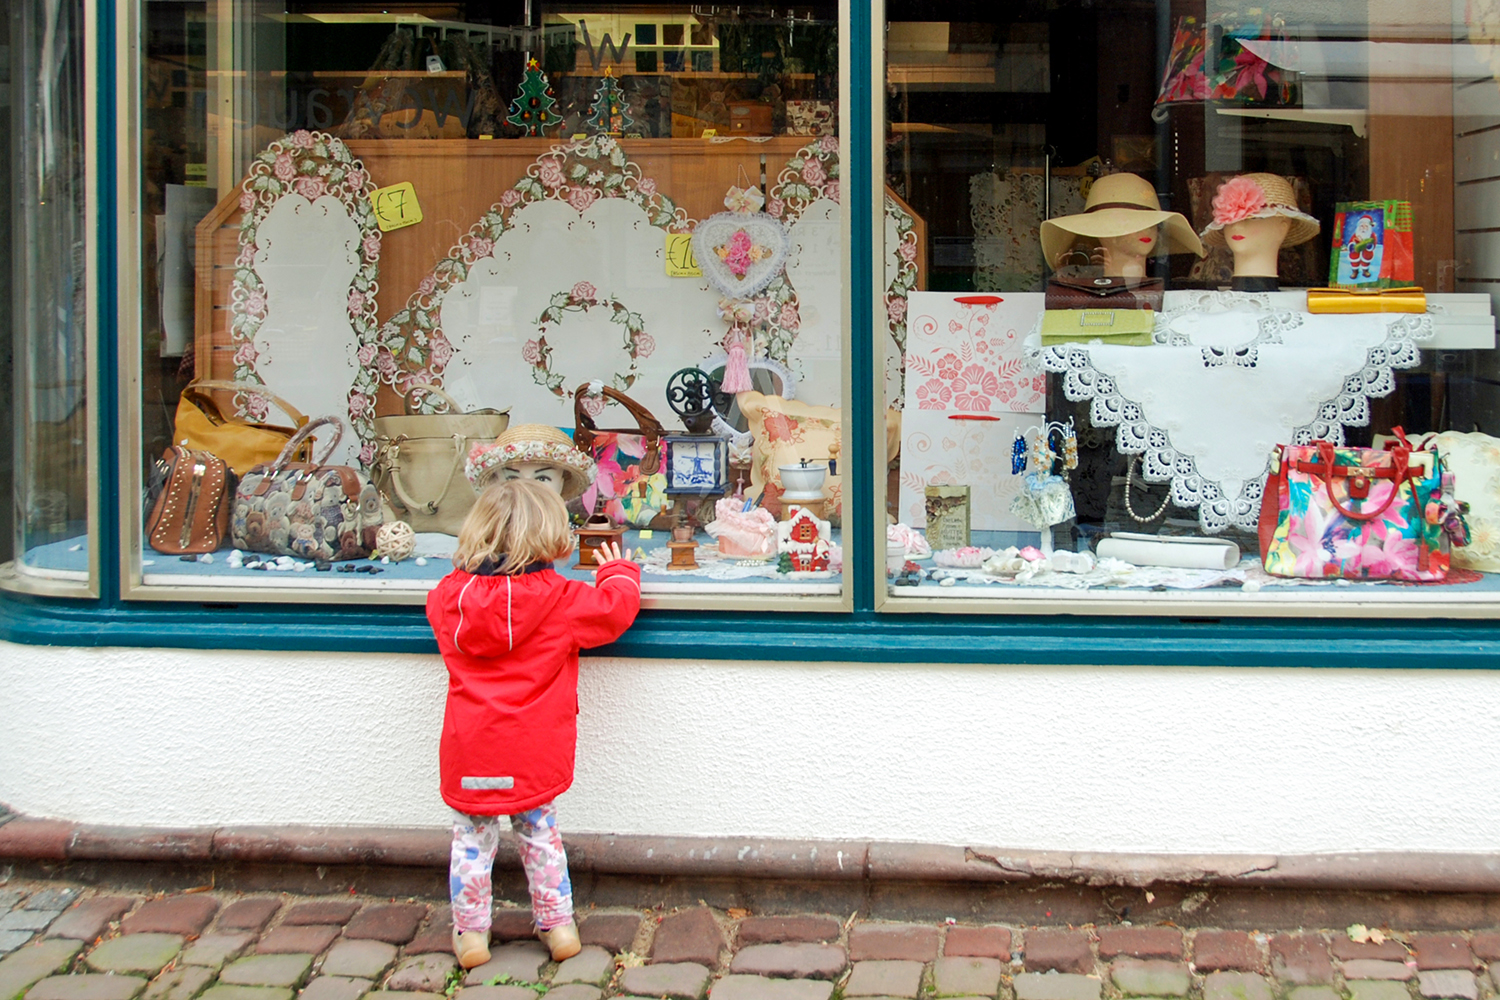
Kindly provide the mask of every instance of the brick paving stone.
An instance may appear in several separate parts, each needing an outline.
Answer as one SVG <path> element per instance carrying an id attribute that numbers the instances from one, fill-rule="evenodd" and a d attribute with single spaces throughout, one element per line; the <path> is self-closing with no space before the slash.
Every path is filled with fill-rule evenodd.
<path id="1" fill-rule="evenodd" d="M 199 966 L 180 966 L 151 981 L 143 995 L 142 1000 L 192 1000 L 216 978 L 215 970 Z"/>
<path id="2" fill-rule="evenodd" d="M 1409 942 L 1415 954 L 1417 969 L 1422 970 L 1471 969 L 1475 963 L 1467 941 L 1457 934 L 1415 935 Z"/>
<path id="3" fill-rule="evenodd" d="M 812 980 L 783 980 L 744 975 L 729 975 L 715 983 L 709 993 L 710 1000 L 828 1000 L 834 988 L 831 982 Z M 555 994 L 549 993 L 547 998 L 552 999 Z"/>
<path id="4" fill-rule="evenodd" d="M 1342 962 L 1342 970 L 1346 980 L 1392 980 L 1403 981 L 1411 979 L 1416 973 L 1416 969 L 1404 962 L 1372 959 L 1355 959 Z"/>
<path id="5" fill-rule="evenodd" d="M 1278 978 L 1294 985 L 1332 983 L 1333 971 L 1326 943 L 1321 936 L 1313 934 L 1277 934 L 1270 939 L 1270 949 L 1273 971 Z"/>
<path id="6" fill-rule="evenodd" d="M 999 990 L 1002 968 L 1000 960 L 995 958 L 946 956 L 935 960 L 933 967 L 933 979 L 936 995 L 941 997 L 962 996 L 982 996 L 995 997 Z"/>
<path id="7" fill-rule="evenodd" d="M 34 910 L 64 910 L 78 898 L 80 890 L 72 887 L 47 888 L 27 898 L 23 905 L 23 909 Z"/>
<path id="8" fill-rule="evenodd" d="M 183 947 L 184 939 L 181 935 L 150 933 L 142 933 L 114 938 L 99 945 L 86 958 L 86 964 L 97 973 L 142 973 L 152 977 L 173 960 Z"/>
<path id="9" fill-rule="evenodd" d="M 1500 960 L 1500 931 L 1487 931 L 1485 932 L 1477 932 L 1471 937 L 1470 946 L 1474 955 L 1486 961 L 1493 961 Z"/>
<path id="10" fill-rule="evenodd" d="M 530 908 L 496 908 L 492 914 L 492 927 L 491 932 L 492 940 L 500 942 L 535 939 L 535 930 Z"/>
<path id="11" fill-rule="evenodd" d="M 841 932 L 841 923 L 832 917 L 809 916 L 771 916 L 767 917 L 748 917 L 741 921 L 738 928 L 738 941 L 741 946 L 758 944 L 803 942 L 812 943 L 836 941 Z"/>
<path id="12" fill-rule="evenodd" d="M 252 986 L 287 987 L 295 988 L 304 982 L 310 969 L 314 955 L 306 954 L 259 954 L 239 959 L 223 968 L 218 978 L 222 984 Z"/>
<path id="13" fill-rule="evenodd" d="M 1212 973 L 1205 977 L 1203 988 L 1203 1000 L 1272 1000 L 1272 992 L 1268 980 L 1260 976 L 1245 972 L 1222 971 Z"/>
<path id="14" fill-rule="evenodd" d="M 751 945 L 741 949 L 732 959 L 730 973 L 752 975 L 780 979 L 833 979 L 840 975 L 848 965 L 844 949 L 837 945 L 806 943 L 785 943 Z"/>
<path id="15" fill-rule="evenodd" d="M 360 908 L 360 901 L 346 899 L 320 900 L 296 904 L 289 909 L 282 921 L 283 925 L 323 925 L 332 924 L 341 925 L 347 923 Z"/>
<path id="16" fill-rule="evenodd" d="M 172 933 L 189 937 L 201 933 L 220 908 L 218 900 L 206 894 L 196 893 L 148 901 L 122 920 L 120 929 L 123 934 L 146 933 Z"/>
<path id="17" fill-rule="evenodd" d="M 704 995 L 710 976 L 709 969 L 700 963 L 683 962 L 648 965 L 623 970 L 619 981 L 621 989 L 627 993 L 656 997 L 668 997 L 674 1000 L 696 1000 Z"/>
<path id="18" fill-rule="evenodd" d="M 32 932 L 43 930 L 61 914 L 61 910 L 35 910 L 17 909 L 0 917 L 0 931 L 11 930 L 21 930 Z"/>
<path id="19" fill-rule="evenodd" d="M 710 967 L 717 966 L 720 952 L 727 946 L 723 934 L 712 912 L 705 907 L 695 907 L 665 917 L 655 931 L 651 960 L 653 964 L 694 964 Z"/>
<path id="20" fill-rule="evenodd" d="M 1227 971 L 1250 972 L 1259 971 L 1264 967 L 1258 947 L 1248 933 L 1240 931 L 1198 931 L 1193 938 L 1193 963 L 1198 972 Z"/>
<path id="21" fill-rule="evenodd" d="M 1333 987 L 1326 985 L 1302 985 L 1293 987 L 1287 992 L 1287 1000 L 1341 1000 L 1339 993 Z"/>
<path id="22" fill-rule="evenodd" d="M 336 925 L 288 925 L 284 924 L 271 930 L 261 937 L 256 949 L 258 954 L 321 954 L 339 935 L 341 928 Z"/>
<path id="23" fill-rule="evenodd" d="M 25 892 L 18 888 L 0 888 L 0 910 L 9 910 L 22 900 L 25 896 Z"/>
<path id="24" fill-rule="evenodd" d="M 1361 981 L 1357 980 L 1346 983 L 1352 1000 L 1409 1000 L 1410 996 L 1407 986 L 1403 983 L 1391 981 Z"/>
<path id="25" fill-rule="evenodd" d="M 275 898 L 253 897 L 238 900 L 226 907 L 220 915 L 217 924 L 217 930 L 235 930 L 256 933 L 260 932 L 281 907 L 281 900 Z"/>
<path id="26" fill-rule="evenodd" d="M 65 912 L 50 926 L 47 936 L 91 941 L 103 934 L 111 922 L 119 919 L 139 902 L 139 898 L 131 896 L 102 896 L 84 900 Z"/>
<path id="27" fill-rule="evenodd" d="M 448 975 L 457 967 L 457 958 L 450 953 L 428 953 L 404 959 L 390 976 L 385 985 L 387 990 L 394 994 L 443 992 Z M 379 997 L 385 994 L 373 993 L 369 997 Z"/>
<path id="28" fill-rule="evenodd" d="M 855 962 L 851 973 L 843 988 L 844 997 L 866 997 L 881 996 L 915 998 L 918 994 L 922 980 L 923 962 L 914 960 L 868 960 Z"/>
<path id="29" fill-rule="evenodd" d="M 1187 966 L 1183 963 L 1164 960 L 1145 960 L 1129 958 L 1115 959 L 1111 966 L 1111 977 L 1116 986 L 1126 995 L 1148 997 L 1187 996 L 1191 980 Z"/>
<path id="30" fill-rule="evenodd" d="M 366 939 L 399 945 L 411 941 L 427 912 L 426 904 L 393 904 L 368 907 L 351 919 L 345 927 L 344 936 L 353 939 Z"/>
<path id="31" fill-rule="evenodd" d="M 643 918 L 637 913 L 601 913 L 588 916 L 579 923 L 581 942 L 585 945 L 596 945 L 614 954 L 631 950 Z"/>
<path id="32" fill-rule="evenodd" d="M 1064 973 L 1085 974 L 1093 972 L 1094 962 L 1087 933 L 1082 931 L 1051 929 L 1036 929 L 1026 932 L 1023 943 L 1025 969 L 1029 972 L 1042 972 L 1053 970 Z"/>
<path id="33" fill-rule="evenodd" d="M 1102 958 L 1130 957 L 1144 959 L 1180 959 L 1183 955 L 1183 939 L 1179 929 L 1168 927 L 1135 927 L 1107 926 L 1098 929 L 1098 954 Z"/>
<path id="34" fill-rule="evenodd" d="M 1025 972 L 1013 976 L 1013 985 L 1017 1000 L 1099 1000 L 1102 982 L 1098 976 L 1073 974 Z"/>
<path id="35" fill-rule="evenodd" d="M 451 911 L 445 909 L 434 913 L 428 923 L 402 951 L 407 955 L 413 955 L 434 952 L 452 951 L 451 933 L 453 924 Z"/>
<path id="36" fill-rule="evenodd" d="M 82 948 L 79 943 L 66 939 L 45 941 L 19 949 L 0 961 L 0 1000 L 14 1000 L 25 993 L 28 987 L 63 967 Z"/>
<path id="37" fill-rule="evenodd" d="M 406 992 L 388 989 L 381 991 L 374 991 L 365 995 L 370 1000 L 432 1000 L 432 998 L 420 992 Z"/>
<path id="38" fill-rule="evenodd" d="M 1405 961 L 1408 956 L 1408 949 L 1399 941 L 1389 938 L 1380 943 L 1351 941 L 1346 935 L 1334 934 L 1330 949 L 1335 957 L 1343 961 L 1363 959 L 1373 959 L 1393 961 Z"/>
<path id="39" fill-rule="evenodd" d="M 462 989 L 455 995 L 465 1000 L 537 1000 L 538 994 L 532 989 L 518 985 L 497 985 L 495 986 L 476 986 Z"/>
<path id="40" fill-rule="evenodd" d="M 291 1000 L 293 993 L 292 989 L 267 987 L 251 987 L 227 985 L 215 985 L 200 995 L 199 1000 Z"/>
<path id="41" fill-rule="evenodd" d="M 1421 995 L 1428 998 L 1462 998 L 1462 1000 L 1476 1000 L 1478 993 L 1476 977 L 1466 969 L 1421 970 L 1418 975 L 1418 988 Z"/>
<path id="42" fill-rule="evenodd" d="M 143 977 L 101 974 L 87 974 L 51 977 L 40 981 L 26 993 L 27 1000 L 129 1000 L 141 992 L 148 983 Z"/>
<path id="43" fill-rule="evenodd" d="M 556 987 L 548 991 L 546 997 L 550 1000 L 600 1000 L 603 992 L 597 987 L 575 983 Z"/>
<path id="44" fill-rule="evenodd" d="M 358 1000 L 372 989 L 374 984 L 368 980 L 347 977 L 322 975 L 312 979 L 306 988 L 301 992 L 299 1000 Z"/>
<path id="45" fill-rule="evenodd" d="M 397 946 L 376 940 L 353 940 L 343 939 L 334 944 L 324 959 L 320 969 L 320 975 L 366 979 L 375 979 L 395 962 L 397 955 Z"/>
<path id="46" fill-rule="evenodd" d="M 862 923 L 854 926 L 849 935 L 849 956 L 852 961 L 885 960 L 926 962 L 938 957 L 939 929 L 933 925 Z"/>
<path id="47" fill-rule="evenodd" d="M 954 926 L 947 929 L 943 945 L 943 954 L 947 956 L 968 957 L 990 957 L 1009 960 L 1012 947 L 1012 934 L 1009 928 L 996 925 L 980 926 Z"/>
<path id="48" fill-rule="evenodd" d="M 187 947 L 181 960 L 183 964 L 218 969 L 226 962 L 240 957 L 253 939 L 253 935 L 245 932 L 233 933 L 218 932 L 201 936 Z"/>
<path id="49" fill-rule="evenodd" d="M 575 956 L 562 962 L 552 978 L 552 983 L 558 985 L 577 983 L 600 986 L 606 983 L 614 972 L 615 964 L 611 953 L 597 946 L 586 946 Z"/>
<path id="50" fill-rule="evenodd" d="M 9 954 L 29 941 L 34 936 L 32 931 L 0 931 L 0 957 Z"/>
<path id="51" fill-rule="evenodd" d="M 516 980 L 534 982 L 540 979 L 541 970 L 551 958 L 545 946 L 538 941 L 507 943 L 491 949 L 491 960 L 487 963 L 470 970 L 464 981 L 466 985 L 474 986 L 483 985 L 489 980 L 505 975 Z"/>

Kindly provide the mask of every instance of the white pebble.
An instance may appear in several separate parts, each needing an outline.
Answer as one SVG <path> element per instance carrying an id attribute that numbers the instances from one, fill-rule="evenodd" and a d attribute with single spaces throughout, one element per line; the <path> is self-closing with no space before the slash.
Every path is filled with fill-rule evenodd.
<path id="1" fill-rule="evenodd" d="M 244 554 L 241 550 L 233 549 L 230 554 L 230 558 L 234 560 L 242 560 Z"/>
<path id="2" fill-rule="evenodd" d="M 956 578 L 949 576 L 942 579 L 939 584 L 942 587 L 951 587 L 956 586 L 957 580 Z"/>
<path id="3" fill-rule="evenodd" d="M 143 560 L 141 564 L 143 567 L 147 567 L 155 565 L 155 560 Z"/>
<path id="4" fill-rule="evenodd" d="M 389 565 L 390 561 L 391 561 L 389 556 L 383 556 L 380 560 L 382 564 Z"/>
<path id="5" fill-rule="evenodd" d="M 291 566 L 295 561 L 289 556 L 283 555 L 277 557 L 275 561 L 279 566 Z"/>
<path id="6" fill-rule="evenodd" d="M 1259 581 L 1252 580 L 1248 580 L 1242 583 L 1242 592 L 1251 593 L 1258 593 L 1261 589 L 1261 585 Z"/>
<path id="7" fill-rule="evenodd" d="M 68 551 L 75 552 L 80 551 L 83 547 L 83 543 L 79 543 L 71 546 Z"/>
<path id="8" fill-rule="evenodd" d="M 415 562 L 417 566 L 421 567 L 425 567 L 427 565 L 427 561 L 425 557 L 418 557 Z"/>
<path id="9" fill-rule="evenodd" d="M 307 568 L 308 564 L 298 562 L 293 568 L 295 572 L 304 572 Z"/>
<path id="10" fill-rule="evenodd" d="M 198 562 L 205 564 L 212 564 L 214 561 L 214 556 L 210 553 L 206 553 L 199 556 Z"/>

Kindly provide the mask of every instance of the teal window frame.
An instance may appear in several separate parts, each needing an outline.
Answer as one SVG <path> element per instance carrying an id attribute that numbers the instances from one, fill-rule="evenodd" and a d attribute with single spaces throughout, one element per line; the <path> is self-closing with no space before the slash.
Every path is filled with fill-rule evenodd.
<path id="1" fill-rule="evenodd" d="M 854 610 L 844 613 L 646 611 L 626 636 L 592 654 L 624 657 L 966 664 L 1458 668 L 1500 667 L 1500 633 L 1490 620 L 1161 617 L 878 613 L 875 574 L 867 572 L 848 576 Z M 55 598 L 15 593 L 0 595 L 0 640 L 37 645 L 430 653 L 437 649 L 422 609 L 412 606 L 126 602 L 121 597 L 120 554 L 119 403 L 118 298 L 116 194 L 119 182 L 116 33 L 118 5 L 134 0 L 96 0 L 97 160 L 97 313 L 93 318 L 98 399 L 91 401 L 100 475 L 94 485 L 101 570 L 97 598 Z M 853 140 L 847 173 L 852 241 L 853 392 L 849 426 L 864 431 L 848 435 L 851 523 L 871 529 L 850 531 L 846 540 L 859 567 L 884 563 L 876 549 L 875 448 L 885 448 L 877 413 L 873 263 L 879 251 L 873 206 L 876 143 Z M 867 140 L 876 126 L 872 60 L 883 21 L 882 5 L 845 0 L 847 41 L 850 46 L 850 135 Z"/>

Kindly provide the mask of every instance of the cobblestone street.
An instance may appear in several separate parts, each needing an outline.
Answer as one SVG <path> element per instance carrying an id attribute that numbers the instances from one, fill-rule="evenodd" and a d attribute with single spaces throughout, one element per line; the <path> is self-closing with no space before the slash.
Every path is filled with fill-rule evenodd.
<path id="1" fill-rule="evenodd" d="M 0 1000 L 430 1000 L 440 993 L 469 1000 L 597 1000 L 602 997 L 743 1000 L 961 997 L 1009 1000 L 1111 1000 L 1134 997 L 1221 1000 L 1493 1000 L 1500 975 L 1500 930 L 1424 933 L 1355 928 L 1228 930 L 1148 926 L 1019 927 L 862 921 L 857 914 L 762 915 L 700 906 L 667 910 L 586 909 L 579 914 L 584 951 L 566 962 L 554 964 L 531 934 L 529 910 L 506 905 L 495 909 L 492 962 L 463 975 L 451 953 L 447 900 L 200 892 L 152 896 L 55 882 L 11 880 L 0 885 Z"/>

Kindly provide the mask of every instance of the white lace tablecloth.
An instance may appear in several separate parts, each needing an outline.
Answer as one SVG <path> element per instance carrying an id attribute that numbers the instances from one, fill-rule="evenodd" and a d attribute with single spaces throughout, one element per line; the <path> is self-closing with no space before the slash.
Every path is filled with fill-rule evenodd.
<path id="1" fill-rule="evenodd" d="M 1034 331 L 1030 357 L 1046 370 L 1063 374 L 1063 389 L 1069 400 L 1090 400 L 1094 426 L 1116 426 L 1116 445 L 1121 454 L 1141 456 L 1141 474 L 1149 482 L 1170 482 L 1173 503 L 1198 508 L 1201 528 L 1211 534 L 1233 526 L 1255 531 L 1270 455 L 1276 445 L 1322 439 L 1342 444 L 1345 426 L 1366 426 L 1369 421 L 1369 398 L 1387 396 L 1394 388 L 1393 369 L 1414 367 L 1421 357 L 1417 344 L 1432 335 L 1429 315 L 1319 315 L 1268 308 L 1257 297 L 1220 293 L 1195 297 L 1190 307 L 1166 310 L 1158 317 L 1153 346 L 1131 347 L 1075 342 L 1042 348 Z"/>

